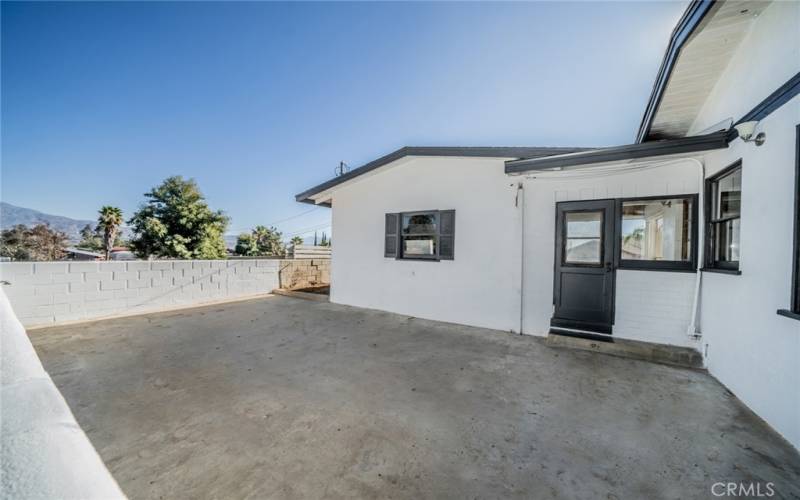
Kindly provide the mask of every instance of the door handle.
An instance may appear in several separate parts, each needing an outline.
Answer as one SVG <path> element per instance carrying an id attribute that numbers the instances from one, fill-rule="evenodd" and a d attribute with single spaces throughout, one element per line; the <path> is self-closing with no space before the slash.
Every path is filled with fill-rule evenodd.
<path id="1" fill-rule="evenodd" d="M 606 272 L 611 272 L 613 269 L 612 263 L 606 263 L 605 268 Z"/>

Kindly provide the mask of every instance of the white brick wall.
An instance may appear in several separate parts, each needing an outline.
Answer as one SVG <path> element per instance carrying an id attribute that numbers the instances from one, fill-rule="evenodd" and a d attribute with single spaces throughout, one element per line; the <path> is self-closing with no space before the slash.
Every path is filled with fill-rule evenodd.
<path id="1" fill-rule="evenodd" d="M 696 274 L 692 273 L 618 270 L 616 274 L 616 305 L 615 323 L 613 329 L 614 336 L 656 343 L 678 345 L 697 348 L 697 343 L 686 333 L 690 323 L 694 297 Z"/>
<path id="2" fill-rule="evenodd" d="M 281 260 L 256 260 L 89 262 L 0 262 L 0 279 L 10 284 L 2 286 L 23 326 L 32 326 L 139 312 L 156 311 L 173 307 L 233 298 L 270 292 L 279 287 L 278 271 Z"/>

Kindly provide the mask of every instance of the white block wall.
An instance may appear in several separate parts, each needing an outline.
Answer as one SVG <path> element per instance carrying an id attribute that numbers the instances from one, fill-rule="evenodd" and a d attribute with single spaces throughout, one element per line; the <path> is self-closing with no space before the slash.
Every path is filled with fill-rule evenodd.
<path id="1" fill-rule="evenodd" d="M 125 497 L 87 437 L 76 421 L 63 397 L 42 365 L 23 327 L 17 319 L 1 288 L 0 291 L 0 366 L 0 400 L 3 410 L 3 417 L 0 423 L 0 446 L 3 456 L 0 466 L 0 498 L 34 499 L 41 498 L 121 499 Z"/>
<path id="2" fill-rule="evenodd" d="M 135 261 L 123 262 L 0 262 L 0 280 L 10 283 L 2 285 L 19 319 L 25 326 L 44 325 L 59 322 L 89 319 L 114 315 L 153 311 L 271 292 L 278 287 L 278 271 L 281 260 L 258 260 Z"/>
<path id="3" fill-rule="evenodd" d="M 616 274 L 616 312 L 613 333 L 616 337 L 663 344 L 696 347 L 697 343 L 690 338 L 687 333 L 694 304 L 696 273 L 618 270 Z"/>

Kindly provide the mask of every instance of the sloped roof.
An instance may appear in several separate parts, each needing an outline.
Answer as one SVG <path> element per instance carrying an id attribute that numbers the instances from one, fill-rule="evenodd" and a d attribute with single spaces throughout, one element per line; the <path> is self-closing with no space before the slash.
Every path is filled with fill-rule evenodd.
<path id="1" fill-rule="evenodd" d="M 572 153 L 589 149 L 587 148 L 559 147 L 420 147 L 406 146 L 357 168 L 343 175 L 336 177 L 300 193 L 295 196 L 296 201 L 314 204 L 313 196 L 402 158 L 408 156 L 453 157 L 514 158 L 536 158 L 559 154 Z M 325 202 L 321 205 L 328 206 Z"/>
<path id="2" fill-rule="evenodd" d="M 637 134 L 637 142 L 683 137 L 688 134 L 702 106 L 735 54 L 754 21 L 771 2 L 763 0 L 692 0 L 672 34 Z"/>

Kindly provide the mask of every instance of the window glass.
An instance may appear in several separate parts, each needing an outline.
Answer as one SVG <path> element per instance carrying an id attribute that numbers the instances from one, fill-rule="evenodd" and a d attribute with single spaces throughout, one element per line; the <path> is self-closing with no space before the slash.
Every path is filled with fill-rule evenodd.
<path id="1" fill-rule="evenodd" d="M 715 225 L 714 245 L 715 253 L 715 260 L 718 262 L 739 262 L 740 219 L 736 218 Z"/>
<path id="2" fill-rule="evenodd" d="M 656 200 L 628 201 L 622 202 L 621 247 L 621 260 L 672 261 L 691 261 L 691 215 L 692 211 L 691 200 L 682 198 Z"/>
<path id="3" fill-rule="evenodd" d="M 600 244 L 600 239 L 568 239 L 566 243 L 566 262 L 575 263 L 586 263 L 599 264 L 601 259 Z"/>
<path id="4" fill-rule="evenodd" d="M 566 213 L 567 234 L 567 238 L 588 237 L 593 237 L 600 238 L 602 231 L 602 225 L 603 215 L 601 211 L 593 212 L 570 212 Z"/>
<path id="5" fill-rule="evenodd" d="M 566 233 L 564 253 L 564 259 L 566 263 L 600 264 L 602 259 L 601 244 L 603 217 L 603 211 L 596 211 L 592 212 L 567 212 L 565 215 Z"/>
<path id="6" fill-rule="evenodd" d="M 402 234 L 435 234 L 437 230 L 436 225 L 436 213 L 427 213 L 425 214 L 419 214 L 403 215 Z"/>
<path id="7" fill-rule="evenodd" d="M 402 236 L 402 252 L 404 257 L 435 257 L 437 254 L 437 241 L 438 221 L 436 212 L 427 212 L 429 213 L 403 214 L 401 230 Z"/>
<path id="8" fill-rule="evenodd" d="M 714 186 L 714 196 L 715 206 L 714 219 L 722 219 L 730 217 L 737 217 L 740 215 L 741 195 L 741 168 L 736 170 L 718 179 Z"/>
<path id="9" fill-rule="evenodd" d="M 713 268 L 720 268 L 737 270 L 740 256 L 740 227 L 742 187 L 742 175 L 741 164 L 719 177 L 713 178 L 708 181 L 711 205 L 708 237 L 710 241 L 710 251 L 707 258 L 707 266 Z"/>

